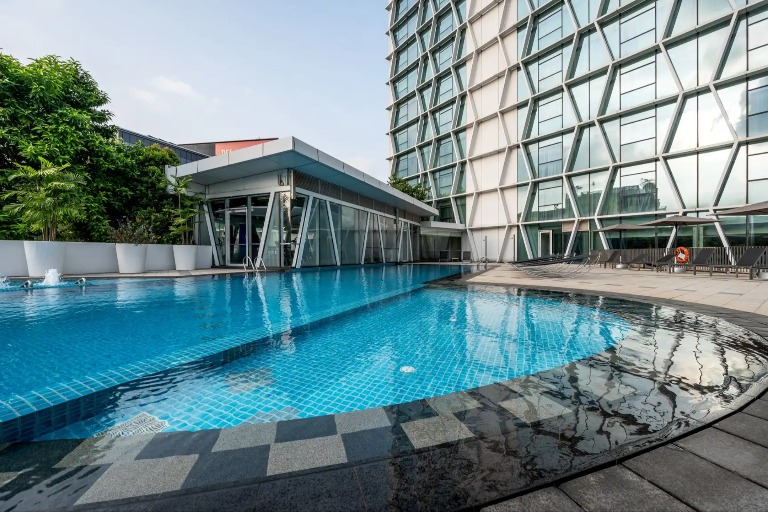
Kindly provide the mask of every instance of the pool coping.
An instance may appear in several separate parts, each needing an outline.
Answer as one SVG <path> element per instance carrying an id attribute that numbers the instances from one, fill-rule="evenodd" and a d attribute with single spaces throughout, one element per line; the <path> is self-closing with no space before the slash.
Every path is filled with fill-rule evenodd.
<path id="1" fill-rule="evenodd" d="M 570 295 L 593 297 L 597 296 L 647 304 L 667 306 L 719 318 L 752 332 L 763 338 L 768 338 L 768 317 L 758 314 L 668 299 L 645 299 L 641 297 L 613 292 L 573 290 L 559 286 L 527 286 L 511 284 L 474 283 L 467 281 L 467 276 L 452 276 L 428 282 L 426 286 L 438 288 L 461 288 L 468 287 L 547 291 Z M 675 432 L 650 441 L 643 440 L 644 446 L 635 447 L 630 444 L 605 452 L 611 455 L 606 460 L 518 491 L 481 503 L 473 504 L 473 509 L 493 503 L 501 502 L 522 494 L 588 473 L 660 447 L 707 428 L 713 423 L 735 414 L 751 403 L 768 389 L 768 379 L 764 378 L 755 382 L 733 402 L 720 411 L 709 416 L 706 422 L 699 422 L 679 433 Z M 132 510 L 141 510 L 141 504 L 154 505 L 174 505 L 190 504 L 204 494 L 225 492 L 247 495 L 251 486 L 277 480 L 295 479 L 321 473 L 369 464 L 371 459 L 356 463 L 347 463 L 277 475 L 256 480 L 244 480 L 224 485 L 205 486 L 155 495 L 148 499 L 136 498 L 99 502 L 88 505 L 77 505 L 73 510 L 100 510 L 104 508 L 119 510 L 123 507 Z M 417 418 L 420 403 L 429 407 L 429 398 L 405 404 L 376 409 L 398 409 L 404 407 Z M 468 392 L 476 392 L 479 387 L 435 398 L 454 397 L 464 395 Z M 344 415 L 330 415 L 318 418 L 336 418 Z M 390 410 L 389 415 L 393 421 L 392 414 L 398 414 Z M 471 278 L 480 274 L 472 273 Z M 501 386 L 501 382 L 492 386 Z M 287 423 L 281 421 L 273 424 Z"/>

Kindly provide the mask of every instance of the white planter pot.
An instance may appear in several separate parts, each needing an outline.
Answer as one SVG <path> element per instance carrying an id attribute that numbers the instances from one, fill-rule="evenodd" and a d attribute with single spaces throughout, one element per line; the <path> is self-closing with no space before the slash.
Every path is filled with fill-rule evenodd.
<path id="1" fill-rule="evenodd" d="M 173 249 L 176 271 L 188 271 L 196 269 L 197 250 L 197 246 L 193 245 L 174 245 Z"/>
<path id="2" fill-rule="evenodd" d="M 147 244 L 115 243 L 119 272 L 125 274 L 144 273 L 146 266 Z"/>
<path id="3" fill-rule="evenodd" d="M 63 274 L 66 257 L 66 242 L 24 241 L 24 248 L 27 265 L 28 273 L 30 277 L 43 277 L 48 269 L 56 269 Z"/>

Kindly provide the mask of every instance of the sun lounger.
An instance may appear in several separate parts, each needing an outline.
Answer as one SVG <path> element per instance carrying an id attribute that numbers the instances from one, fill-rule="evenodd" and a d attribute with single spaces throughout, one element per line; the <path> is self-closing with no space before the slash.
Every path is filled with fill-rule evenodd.
<path id="1" fill-rule="evenodd" d="M 708 264 L 715 251 L 715 248 L 705 248 L 700 250 L 690 262 L 686 266 L 692 268 L 695 276 L 698 269 L 696 268 L 702 266 L 704 267 L 708 267 Z"/>
<path id="2" fill-rule="evenodd" d="M 603 264 L 603 268 L 606 268 L 609 264 L 613 267 L 618 261 L 620 257 L 620 251 L 616 250 L 609 250 L 605 255 L 605 259 L 597 262 Z"/>
<path id="3" fill-rule="evenodd" d="M 644 252 L 640 254 L 634 258 L 627 264 L 630 270 L 634 264 L 640 268 L 646 265 L 651 264 L 648 258 L 648 254 Z"/>
<path id="4" fill-rule="evenodd" d="M 714 269 L 724 269 L 728 274 L 732 270 L 734 270 L 737 278 L 738 277 L 739 269 L 747 269 L 749 273 L 749 280 L 753 279 L 753 272 L 756 268 L 757 263 L 763 255 L 766 249 L 758 247 L 756 248 L 748 248 L 735 265 L 709 265 L 709 272 L 711 277 Z"/>
<path id="5" fill-rule="evenodd" d="M 660 272 L 665 266 L 669 266 L 674 263 L 675 254 L 667 254 L 658 259 L 658 260 L 650 265 L 658 272 Z"/>

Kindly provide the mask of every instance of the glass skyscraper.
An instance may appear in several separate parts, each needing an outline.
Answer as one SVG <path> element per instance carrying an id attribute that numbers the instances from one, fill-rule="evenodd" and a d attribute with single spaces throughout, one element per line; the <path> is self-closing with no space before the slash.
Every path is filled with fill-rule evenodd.
<path id="1" fill-rule="evenodd" d="M 768 3 L 739 0 L 660 0 L 656 1 L 572 0 L 542 2 L 517 0 L 396 0 L 388 5 L 390 19 L 391 173 L 427 186 L 440 221 L 461 225 L 461 248 L 492 260 L 507 261 L 554 253 L 581 254 L 594 249 L 617 247 L 617 239 L 597 230 L 618 223 L 639 223 L 672 214 L 707 216 L 722 209 L 768 199 Z M 765 245 L 768 241 L 768 224 L 763 217 L 723 217 L 716 224 L 680 230 L 678 246 Z M 665 247 L 671 242 L 671 228 L 625 233 L 625 247 Z"/>

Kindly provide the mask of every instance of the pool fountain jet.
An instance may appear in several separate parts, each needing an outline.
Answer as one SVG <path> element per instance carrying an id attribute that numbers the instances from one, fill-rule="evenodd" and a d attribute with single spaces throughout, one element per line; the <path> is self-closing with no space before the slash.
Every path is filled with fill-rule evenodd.
<path id="1" fill-rule="evenodd" d="M 2 274 L 0 274 L 0 289 L 7 289 L 11 287 L 11 286 L 6 276 Z"/>
<path id="2" fill-rule="evenodd" d="M 56 269 L 48 269 L 41 284 L 44 286 L 57 286 L 61 284 L 60 275 Z"/>

